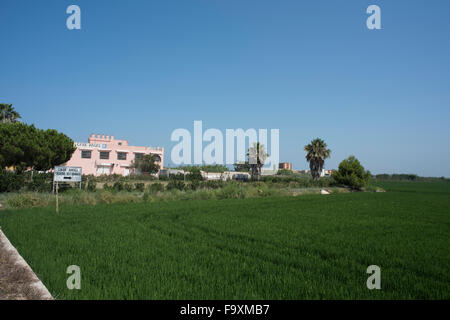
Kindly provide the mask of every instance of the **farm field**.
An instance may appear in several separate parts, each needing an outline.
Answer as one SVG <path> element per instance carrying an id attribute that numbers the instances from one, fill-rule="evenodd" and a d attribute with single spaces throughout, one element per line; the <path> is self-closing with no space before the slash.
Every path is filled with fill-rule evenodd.
<path id="1" fill-rule="evenodd" d="M 379 182 L 388 193 L 355 193 L 227 200 L 203 200 L 62 207 L 57 215 L 52 208 L 42 208 L 0 211 L 0 225 L 3 231 L 51 292 L 56 299 L 450 299 L 450 184 L 445 182 Z M 369 265 L 378 265 L 381 269 L 381 290 L 368 290 L 366 286 L 367 275 L 366 270 Z M 68 290 L 66 286 L 68 265 L 78 265 L 81 269 L 81 290 Z"/>

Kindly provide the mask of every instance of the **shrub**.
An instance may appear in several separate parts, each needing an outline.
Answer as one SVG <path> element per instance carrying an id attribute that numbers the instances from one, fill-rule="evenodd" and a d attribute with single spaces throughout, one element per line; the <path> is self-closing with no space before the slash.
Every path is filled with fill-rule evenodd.
<path id="1" fill-rule="evenodd" d="M 58 193 L 62 193 L 67 191 L 69 190 L 73 190 L 74 188 L 74 186 L 68 183 L 63 182 L 59 182 L 58 185 Z"/>
<path id="2" fill-rule="evenodd" d="M 244 193 L 242 189 L 242 184 L 234 182 L 230 182 L 225 186 L 217 191 L 217 198 L 220 199 L 242 198 L 246 197 L 245 196 Z"/>
<path id="3" fill-rule="evenodd" d="M 167 185 L 167 190 L 174 190 L 174 189 L 182 191 L 185 189 L 185 183 L 183 181 L 177 180 L 171 180 Z"/>
<path id="4" fill-rule="evenodd" d="M 281 170 L 278 170 L 277 175 L 287 175 L 289 176 L 294 174 L 292 170 L 283 169 L 279 169 Z"/>
<path id="5" fill-rule="evenodd" d="M 89 180 L 87 184 L 87 190 L 91 192 L 95 192 L 96 190 L 96 185 L 97 185 L 95 181 L 93 180 Z"/>
<path id="6" fill-rule="evenodd" d="M 112 189 L 115 191 L 122 191 L 124 189 L 124 185 L 123 182 L 119 181 L 116 181 L 113 185 Z"/>
<path id="7" fill-rule="evenodd" d="M 209 189 L 218 189 L 224 186 L 225 184 L 225 182 L 221 180 L 207 180 L 209 181 L 204 181 L 201 186 L 201 187 Z"/>
<path id="8" fill-rule="evenodd" d="M 129 183 L 124 183 L 123 185 L 123 189 L 128 192 L 134 191 L 133 190 L 133 186 Z"/>
<path id="9" fill-rule="evenodd" d="M 199 168 L 194 167 L 194 168 L 191 169 L 189 174 L 186 175 L 186 180 L 194 182 L 195 181 L 202 181 L 203 179 L 201 172 Z"/>
<path id="10" fill-rule="evenodd" d="M 144 192 L 145 186 L 145 184 L 143 183 L 135 183 L 135 190 L 140 192 Z"/>
<path id="11" fill-rule="evenodd" d="M 33 172 L 32 180 L 31 182 L 31 172 L 26 172 L 26 180 L 30 180 L 30 181 L 25 184 L 26 189 L 30 191 L 44 192 L 48 192 L 52 191 L 53 175 L 52 173 L 45 173 Z"/>
<path id="12" fill-rule="evenodd" d="M 347 186 L 353 189 L 357 189 L 359 190 L 368 185 L 370 177 L 370 172 L 364 170 L 364 167 L 360 163 L 354 156 L 350 156 L 350 157 L 344 160 L 340 163 L 337 171 L 333 172 L 332 176 L 337 183 Z"/>
<path id="13" fill-rule="evenodd" d="M 185 179 L 185 175 L 181 173 L 176 173 L 178 174 L 170 175 L 168 180 L 171 181 L 175 180 L 180 181 L 184 181 Z"/>
<path id="14" fill-rule="evenodd" d="M 419 175 L 413 174 L 391 174 L 393 175 L 385 174 L 378 174 L 373 177 L 377 179 L 375 180 L 381 180 L 381 181 L 385 180 L 402 181 L 425 181 L 429 179 L 422 177 L 417 176 Z M 437 179 L 439 178 L 435 178 L 433 179 Z"/>
<path id="15" fill-rule="evenodd" d="M 50 205 L 53 201 L 52 196 L 48 195 L 33 193 L 20 193 L 22 194 L 17 194 L 7 198 L 6 201 L 6 205 L 11 208 L 23 208 L 38 207 L 42 207 Z"/>
<path id="16" fill-rule="evenodd" d="M 6 170 L 2 169 L 0 169 L 0 192 L 11 192 L 20 190 L 24 184 L 24 178 L 22 174 L 20 174 Z"/>
<path id="17" fill-rule="evenodd" d="M 187 188 L 194 191 L 200 188 L 201 184 L 200 185 L 200 181 L 196 180 L 194 180 L 191 183 L 187 184 Z"/>
<path id="18" fill-rule="evenodd" d="M 149 190 L 150 194 L 157 194 L 159 192 L 163 192 L 164 190 L 164 185 L 158 182 L 157 182 L 155 183 L 154 183 L 149 186 Z"/>
<path id="19" fill-rule="evenodd" d="M 199 190 L 195 192 L 192 192 L 190 195 L 190 199 L 200 200 L 204 200 L 215 199 L 216 194 L 215 193 L 214 191 L 208 190 Z"/>
<path id="20" fill-rule="evenodd" d="M 168 181 L 169 179 L 169 177 L 165 175 L 159 175 L 158 178 L 160 181 Z"/>
<path id="21" fill-rule="evenodd" d="M 100 193 L 100 201 L 103 203 L 109 204 L 113 202 L 114 195 L 109 191 L 104 191 Z"/>
<path id="22" fill-rule="evenodd" d="M 149 192 L 144 192 L 143 197 L 142 195 L 142 199 L 144 202 L 148 202 L 152 201 L 152 200 L 151 196 Z"/>

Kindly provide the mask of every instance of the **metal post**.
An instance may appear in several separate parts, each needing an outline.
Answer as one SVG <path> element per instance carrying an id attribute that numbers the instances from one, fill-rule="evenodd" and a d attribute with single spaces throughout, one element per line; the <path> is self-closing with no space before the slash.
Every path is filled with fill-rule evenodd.
<path id="1" fill-rule="evenodd" d="M 58 182 L 56 182 L 56 213 L 59 213 L 59 209 L 58 194 Z"/>

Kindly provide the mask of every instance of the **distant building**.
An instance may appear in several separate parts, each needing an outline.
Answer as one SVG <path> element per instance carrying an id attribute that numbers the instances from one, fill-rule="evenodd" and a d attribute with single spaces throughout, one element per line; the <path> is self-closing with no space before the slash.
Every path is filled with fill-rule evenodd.
<path id="1" fill-rule="evenodd" d="M 331 176 L 332 172 L 336 171 L 333 169 L 328 170 L 322 169 L 320 176 L 320 177 Z"/>
<path id="2" fill-rule="evenodd" d="M 219 172 L 212 172 L 200 171 L 203 179 L 207 181 L 216 180 L 226 181 L 229 180 L 246 181 L 250 180 L 251 176 L 248 172 L 237 172 L 233 171 Z M 177 169 L 162 169 L 158 175 L 168 177 L 175 175 L 188 175 L 190 171 L 186 171 Z"/>
<path id="3" fill-rule="evenodd" d="M 189 172 L 183 171 L 185 170 L 173 169 L 161 169 L 159 173 L 159 176 L 167 177 L 167 178 L 171 176 L 178 175 L 185 175 Z"/>
<path id="4" fill-rule="evenodd" d="M 209 172 L 201 171 L 201 173 L 202 177 L 206 180 L 220 180 L 224 181 L 231 180 L 244 181 L 248 181 L 251 177 L 249 173 L 247 172 L 237 172 L 233 171 L 219 172 Z"/>
<path id="5" fill-rule="evenodd" d="M 282 162 L 280 163 L 279 164 L 279 169 L 290 170 L 292 171 L 292 163 L 286 162 Z"/>
<path id="6" fill-rule="evenodd" d="M 164 158 L 164 148 L 158 147 L 155 148 L 142 146 L 129 146 L 127 140 L 116 140 L 113 136 L 97 135 L 91 134 L 87 143 L 77 142 L 75 144 L 76 149 L 71 158 L 68 162 L 63 165 L 68 166 L 73 166 L 82 167 L 82 174 L 90 174 L 98 176 L 104 174 L 117 174 L 126 176 L 133 172 L 132 163 L 135 160 L 140 158 L 145 154 L 153 154 L 161 169 L 163 168 Z"/>

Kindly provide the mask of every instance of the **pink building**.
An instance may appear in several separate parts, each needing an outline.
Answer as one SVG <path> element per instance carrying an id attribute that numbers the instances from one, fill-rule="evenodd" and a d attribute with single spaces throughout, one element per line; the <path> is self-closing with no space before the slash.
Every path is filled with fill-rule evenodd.
<path id="1" fill-rule="evenodd" d="M 133 172 L 131 165 L 134 160 L 145 154 L 151 154 L 155 155 L 161 169 L 163 168 L 164 154 L 164 148 L 158 147 L 154 148 L 137 146 L 129 146 L 127 140 L 116 140 L 113 136 L 97 135 L 91 134 L 87 143 L 75 143 L 76 149 L 71 158 L 64 166 L 73 166 L 82 167 L 82 174 L 89 174 L 97 175 L 106 174 L 113 174 L 128 175 Z"/>

